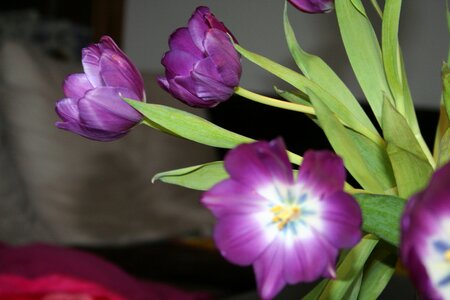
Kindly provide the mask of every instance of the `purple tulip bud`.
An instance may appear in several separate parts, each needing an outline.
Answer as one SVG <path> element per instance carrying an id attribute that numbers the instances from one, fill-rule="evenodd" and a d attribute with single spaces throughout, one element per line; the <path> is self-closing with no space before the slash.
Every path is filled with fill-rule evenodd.
<path id="1" fill-rule="evenodd" d="M 332 11 L 334 7 L 334 0 L 288 0 L 290 3 L 298 9 L 304 12 L 309 13 L 326 13 Z"/>
<path id="2" fill-rule="evenodd" d="M 65 97 L 56 103 L 56 111 L 61 120 L 56 123 L 57 127 L 80 135 L 93 140 L 102 141 L 112 141 L 125 135 L 134 126 L 141 121 L 142 116 L 121 98 L 128 98 L 145 101 L 145 94 L 142 76 L 133 64 L 109 36 L 103 36 L 98 44 L 90 45 L 82 50 L 82 62 L 84 73 L 70 74 L 66 79 L 63 86 Z"/>
<path id="3" fill-rule="evenodd" d="M 421 299 L 449 299 L 450 295 L 450 163 L 448 163 L 436 171 L 433 175 L 427 187 L 422 191 L 416 194 L 408 201 L 401 220 L 401 237 L 400 252 L 401 258 L 405 266 L 409 271 L 410 277 L 421 295 Z"/>
<path id="4" fill-rule="evenodd" d="M 188 22 L 188 27 L 179 28 L 169 37 L 169 46 L 170 50 L 166 52 L 161 62 L 165 68 L 165 76 L 158 77 L 158 82 L 161 87 L 178 99 L 193 107 L 213 107 L 230 98 L 239 82 L 241 73 L 240 55 L 236 51 L 230 38 L 237 42 L 224 24 L 217 20 L 207 7 L 198 7 Z"/>

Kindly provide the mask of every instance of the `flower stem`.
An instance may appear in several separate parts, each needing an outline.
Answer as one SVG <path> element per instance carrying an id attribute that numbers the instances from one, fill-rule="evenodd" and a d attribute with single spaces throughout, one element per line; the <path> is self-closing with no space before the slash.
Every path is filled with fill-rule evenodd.
<path id="1" fill-rule="evenodd" d="M 258 94 L 250 91 L 239 86 L 235 90 L 235 94 L 256 102 L 275 107 L 287 110 L 295 111 L 313 115 L 315 115 L 314 108 L 309 106 L 289 102 L 276 99 Z"/>

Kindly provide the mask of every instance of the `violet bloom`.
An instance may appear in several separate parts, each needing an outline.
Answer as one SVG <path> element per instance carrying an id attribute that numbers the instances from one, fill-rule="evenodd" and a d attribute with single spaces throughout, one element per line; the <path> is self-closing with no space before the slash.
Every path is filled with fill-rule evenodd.
<path id="1" fill-rule="evenodd" d="M 428 186 L 422 191 L 411 197 L 406 206 L 401 222 L 401 238 L 400 251 L 402 260 L 404 264 L 410 271 L 410 276 L 416 287 L 423 296 L 424 299 L 450 299 L 450 163 L 447 164 L 435 172 Z"/>
<path id="2" fill-rule="evenodd" d="M 298 9 L 304 12 L 309 13 L 326 13 L 332 11 L 334 7 L 334 0 L 288 0 L 290 3 Z"/>
<path id="3" fill-rule="evenodd" d="M 234 92 L 234 88 L 238 86 L 241 73 L 240 56 L 236 51 L 230 39 L 231 33 L 210 11 L 208 7 L 198 7 L 188 22 L 188 27 L 178 28 L 169 38 L 170 51 L 166 52 L 161 62 L 165 68 L 165 76 L 158 77 L 158 82 L 161 87 L 178 99 L 193 107 L 201 107 L 205 108 L 212 107 L 230 98 Z"/>
<path id="4" fill-rule="evenodd" d="M 119 138 L 128 133 L 131 128 L 141 121 L 142 116 L 121 98 L 128 98 L 136 100 L 145 101 L 145 95 L 142 76 L 129 59 L 110 37 L 104 35 L 98 44 L 90 45 L 82 50 L 82 62 L 84 73 L 73 74 L 67 77 L 64 83 L 64 90 L 65 98 L 56 102 L 56 112 L 62 120 L 55 123 L 58 128 L 70 131 L 90 139 L 101 141 L 111 141 Z"/>
<path id="5" fill-rule="evenodd" d="M 335 274 L 335 264 L 339 249 L 354 246 L 361 238 L 361 211 L 356 201 L 348 194 L 343 191 L 345 172 L 342 160 L 336 155 L 328 151 L 307 151 L 297 179 L 294 178 L 283 141 L 277 139 L 270 142 L 260 141 L 250 144 L 243 144 L 230 151 L 225 158 L 225 167 L 230 177 L 214 186 L 202 196 L 202 203 L 218 218 L 214 231 L 214 239 L 223 256 L 231 262 L 243 266 L 252 264 L 255 272 L 259 294 L 264 299 L 271 299 L 287 284 L 313 281 L 322 276 L 333 278 Z"/>

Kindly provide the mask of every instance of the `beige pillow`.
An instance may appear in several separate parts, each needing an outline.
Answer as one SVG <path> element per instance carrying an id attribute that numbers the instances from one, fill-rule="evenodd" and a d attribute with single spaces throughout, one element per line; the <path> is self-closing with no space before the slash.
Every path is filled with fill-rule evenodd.
<path id="1" fill-rule="evenodd" d="M 213 218 L 199 203 L 199 192 L 161 183 L 150 184 L 151 177 L 158 172 L 216 160 L 214 149 L 169 136 L 143 126 L 137 127 L 126 137 L 118 141 L 107 143 L 95 142 L 55 128 L 54 123 L 57 119 L 54 109 L 54 102 L 62 97 L 61 83 L 66 75 L 80 70 L 80 66 L 74 66 L 54 61 L 19 44 L 10 42 L 3 45 L 1 53 L 1 81 L 0 98 L 5 111 L 7 125 L 11 134 L 11 145 L 34 209 L 37 215 L 47 228 L 48 234 L 42 235 L 41 239 L 64 243 L 117 243 L 160 238 L 201 228 L 209 228 Z M 187 107 L 172 99 L 157 87 L 152 76 L 145 76 L 147 97 L 149 102 L 157 101 L 172 106 Z M 194 110 L 198 114 L 204 111 Z"/>

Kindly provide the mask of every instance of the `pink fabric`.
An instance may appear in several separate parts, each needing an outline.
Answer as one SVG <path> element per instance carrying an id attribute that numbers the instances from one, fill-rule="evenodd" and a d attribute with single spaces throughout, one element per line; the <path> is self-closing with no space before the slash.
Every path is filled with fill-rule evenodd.
<path id="1" fill-rule="evenodd" d="M 11 294 L 10 298 L 0 298 L 10 300 L 91 300 L 155 300 L 159 299 L 198 300 L 210 299 L 206 294 L 198 293 L 189 293 L 164 284 L 147 281 L 140 281 L 127 274 L 114 265 L 95 256 L 81 251 L 43 244 L 35 244 L 27 246 L 13 247 L 0 244 L 0 283 L 0 297 L 2 292 L 7 291 L 7 282 L 22 282 L 32 289 L 50 284 L 54 280 L 59 280 L 67 284 L 76 291 L 77 286 L 90 287 L 86 292 L 91 297 L 85 298 L 81 297 L 57 298 L 20 298 L 20 292 L 15 299 Z M 99 298 L 94 294 L 97 290 L 105 293 Z M 63 289 L 58 292 L 72 292 Z"/>

